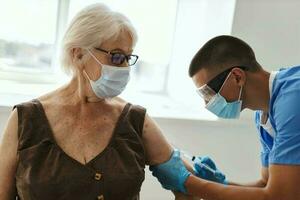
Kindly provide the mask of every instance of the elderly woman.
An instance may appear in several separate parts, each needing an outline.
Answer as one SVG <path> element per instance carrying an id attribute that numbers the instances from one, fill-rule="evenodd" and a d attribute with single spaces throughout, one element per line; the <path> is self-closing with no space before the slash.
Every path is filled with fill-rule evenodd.
<path id="1" fill-rule="evenodd" d="M 130 104 L 117 96 L 124 90 L 129 80 L 130 68 L 137 61 L 138 56 L 132 54 L 137 38 L 135 30 L 128 19 L 120 13 L 114 12 L 101 4 L 95 4 L 84 9 L 76 15 L 66 32 L 63 40 L 62 63 L 64 69 L 73 75 L 71 81 L 67 84 L 45 95 L 31 101 L 16 105 L 10 116 L 2 138 L 0 149 L 0 200 L 18 199 L 25 200 L 50 200 L 91 199 L 132 200 L 139 199 L 140 186 L 144 180 L 144 169 L 146 164 L 156 164 L 161 163 L 169 159 L 172 152 L 172 148 L 163 137 L 160 130 L 142 107 Z"/>

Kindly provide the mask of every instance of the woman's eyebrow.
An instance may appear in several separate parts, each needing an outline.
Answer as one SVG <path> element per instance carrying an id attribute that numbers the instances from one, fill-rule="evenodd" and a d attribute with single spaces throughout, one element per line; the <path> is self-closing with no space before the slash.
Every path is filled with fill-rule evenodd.
<path id="1" fill-rule="evenodd" d="M 122 52 L 123 53 L 128 55 L 132 53 L 133 51 L 134 50 L 130 50 L 129 52 L 124 51 L 123 49 L 117 48 L 116 49 L 112 49 L 111 52 Z M 127 54 L 127 53 L 128 53 L 129 54 Z"/>

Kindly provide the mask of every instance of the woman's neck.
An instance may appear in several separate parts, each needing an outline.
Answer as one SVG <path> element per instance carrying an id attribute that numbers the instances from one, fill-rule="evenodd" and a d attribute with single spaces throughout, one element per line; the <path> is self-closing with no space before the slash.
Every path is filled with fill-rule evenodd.
<path id="1" fill-rule="evenodd" d="M 90 84 L 87 79 L 82 75 L 84 74 L 78 75 L 78 74 L 73 76 L 69 83 L 65 85 L 61 91 L 64 97 L 69 99 L 72 104 L 84 104 L 98 102 L 104 102 L 105 100 L 98 97 L 94 94 L 91 88 Z"/>

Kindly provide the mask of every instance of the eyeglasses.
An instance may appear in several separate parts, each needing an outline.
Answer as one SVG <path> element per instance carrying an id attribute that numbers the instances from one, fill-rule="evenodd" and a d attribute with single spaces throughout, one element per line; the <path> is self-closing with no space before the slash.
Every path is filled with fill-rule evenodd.
<path id="1" fill-rule="evenodd" d="M 224 71 L 216 76 L 212 79 L 206 84 L 197 89 L 197 93 L 206 101 L 209 102 L 212 97 L 219 92 L 226 79 L 233 68 L 238 68 L 242 69 L 246 71 L 248 70 L 248 68 L 244 66 L 234 66 Z"/>
<path id="2" fill-rule="evenodd" d="M 93 48 L 99 51 L 103 52 L 111 56 L 111 63 L 115 65 L 121 65 L 125 62 L 127 62 L 128 66 L 132 66 L 133 65 L 137 62 L 138 58 L 138 56 L 136 55 L 125 55 L 124 53 L 116 52 L 107 51 L 103 49 L 99 48 Z"/>

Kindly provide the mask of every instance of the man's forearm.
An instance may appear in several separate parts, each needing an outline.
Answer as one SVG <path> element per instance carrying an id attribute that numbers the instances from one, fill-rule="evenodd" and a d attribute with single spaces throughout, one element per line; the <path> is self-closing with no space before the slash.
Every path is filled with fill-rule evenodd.
<path id="1" fill-rule="evenodd" d="M 266 183 L 262 180 L 260 180 L 255 182 L 249 183 L 247 183 L 243 184 L 229 181 L 228 184 L 229 185 L 235 186 L 250 187 L 255 187 L 262 188 L 266 186 Z"/>
<path id="2" fill-rule="evenodd" d="M 240 199 L 247 200 L 266 200 L 267 194 L 266 189 L 262 188 L 254 187 L 243 187 L 227 185 L 228 186 L 224 185 L 203 180 L 198 178 L 194 176 L 190 176 L 187 180 L 185 184 L 186 187 L 188 192 L 192 195 L 194 195 L 207 200 L 242 200 Z"/>
<path id="3" fill-rule="evenodd" d="M 175 192 L 174 195 L 175 193 L 175 200 L 200 200 L 200 198 L 192 196 L 190 196 L 180 193 Z M 193 168 L 186 160 L 182 159 L 183 162 L 185 166 L 188 170 L 189 171 L 193 174 L 194 174 L 194 172 Z"/>

